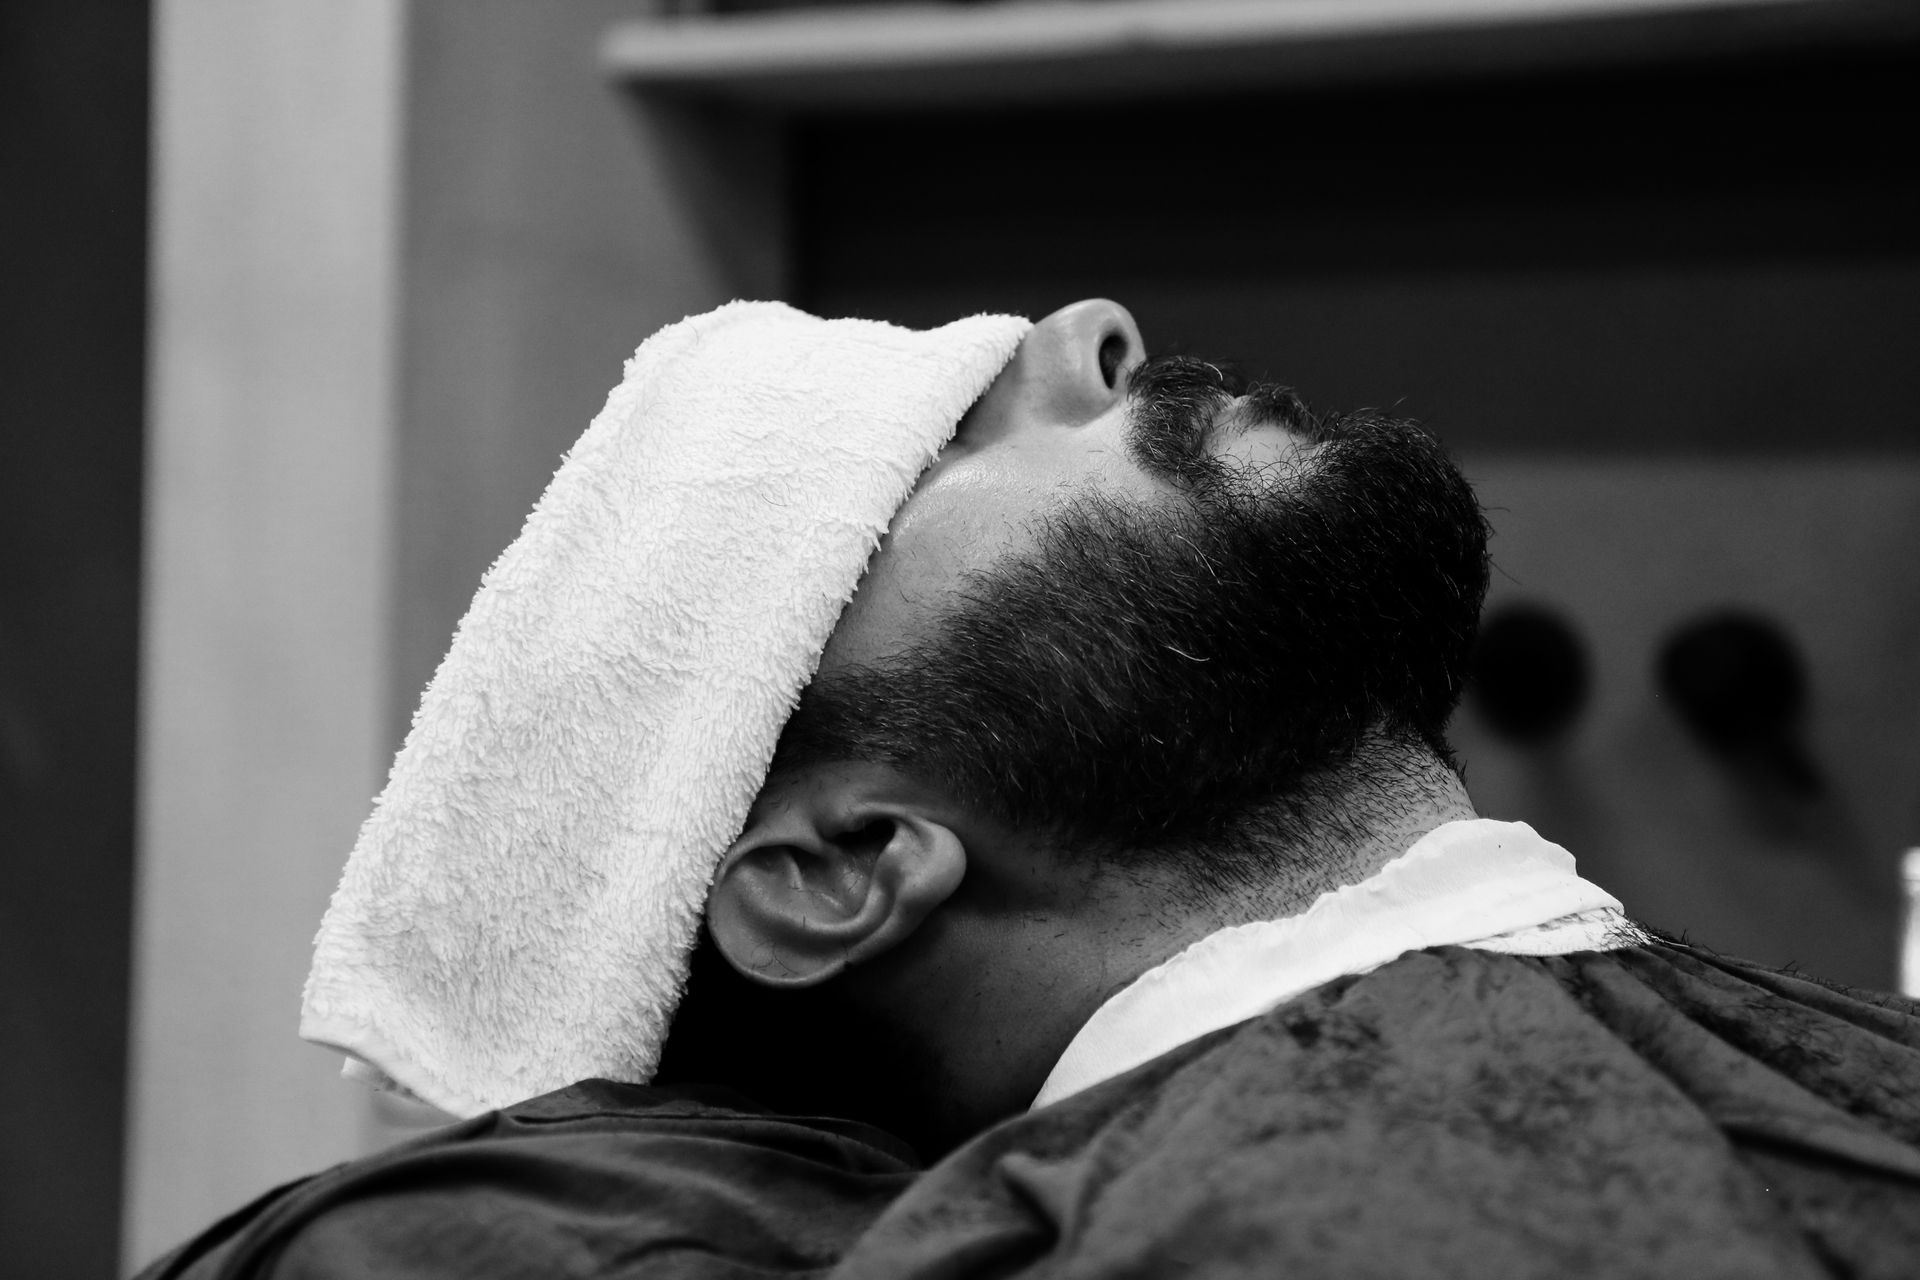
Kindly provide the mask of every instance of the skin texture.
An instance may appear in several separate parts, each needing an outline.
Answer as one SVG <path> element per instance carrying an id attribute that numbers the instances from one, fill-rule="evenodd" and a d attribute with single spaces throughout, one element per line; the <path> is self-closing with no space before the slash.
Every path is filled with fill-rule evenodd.
<path id="1" fill-rule="evenodd" d="M 1144 344 L 1132 316 L 1117 303 L 1097 298 L 1072 304 L 1038 321 L 1010 363 L 969 413 L 899 512 L 823 654 L 822 673 L 883 657 L 920 632 L 951 595 L 965 574 L 984 569 L 1014 548 L 1031 545 L 1034 520 L 1076 494 L 1093 491 L 1145 502 L 1166 501 L 1174 490 L 1130 457 L 1124 439 L 1127 422 L 1125 376 L 1145 358 Z M 1249 467 L 1286 459 L 1298 442 L 1278 426 L 1231 431 L 1215 442 L 1215 454 Z"/>
<path id="2" fill-rule="evenodd" d="M 1199 902 L 1168 873 L 1133 860 L 1090 857 L 977 813 L 931 784 L 879 763 L 835 761 L 771 779 L 722 865 L 708 899 L 707 931 L 662 1077 L 722 1079 L 780 1109 L 836 1111 L 885 1124 L 932 1154 L 1027 1106 L 1069 1041 L 1102 1002 L 1147 970 L 1224 925 L 1296 913 L 1324 890 L 1365 877 L 1434 825 L 1473 813 L 1458 779 L 1437 759 L 1413 765 L 1402 797 L 1347 853 L 1335 882 L 1279 879 L 1263 892 Z M 1042 319 L 900 511 L 823 655 L 822 675 L 886 658 L 921 635 L 972 575 L 1034 542 L 1036 521 L 1088 492 L 1144 505 L 1176 500 L 1171 483 L 1143 467 L 1127 449 L 1126 376 L 1144 357 L 1135 322 L 1118 304 L 1094 299 Z M 1208 453 L 1241 470 L 1287 464 L 1303 443 L 1281 426 L 1237 424 L 1230 411 L 1207 441 Z"/>

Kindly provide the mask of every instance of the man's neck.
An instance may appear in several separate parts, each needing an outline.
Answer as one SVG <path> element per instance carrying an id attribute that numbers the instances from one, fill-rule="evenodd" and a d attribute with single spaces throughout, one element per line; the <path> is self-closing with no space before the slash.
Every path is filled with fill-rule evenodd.
<path id="1" fill-rule="evenodd" d="M 1275 858 L 1280 869 L 1270 884 L 1248 893 L 1242 901 L 1221 903 L 1227 911 L 1213 928 L 1298 915 L 1323 895 L 1371 877 L 1425 835 L 1445 823 L 1478 817 L 1462 781 L 1448 765 L 1426 754 L 1385 756 L 1374 766 L 1359 772 L 1354 781 L 1330 797 L 1326 820 L 1316 825 L 1316 836 Z"/>
<path id="2" fill-rule="evenodd" d="M 1462 783 L 1441 761 L 1424 757 L 1395 760 L 1330 799 L 1350 801 L 1313 847 L 1275 849 L 1270 880 L 1258 886 L 1198 894 L 1187 870 L 1142 870 L 1137 863 L 1032 847 L 980 848 L 958 899 L 890 964 L 849 975 L 864 1007 L 914 1046 L 928 1078 L 940 1081 L 921 1104 L 941 1112 L 932 1129 L 911 1136 L 934 1150 L 1027 1106 L 1067 1045 L 1099 1007 L 1142 975 L 1222 927 L 1298 914 L 1324 893 L 1366 880 L 1433 828 L 1475 815 Z"/>

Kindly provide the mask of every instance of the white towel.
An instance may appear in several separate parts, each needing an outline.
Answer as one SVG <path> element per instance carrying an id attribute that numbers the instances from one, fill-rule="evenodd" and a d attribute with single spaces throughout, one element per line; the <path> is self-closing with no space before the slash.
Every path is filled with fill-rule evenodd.
<path id="1" fill-rule="evenodd" d="M 710 879 L 760 787 L 781 729 L 890 519 L 967 410 L 1009 360 L 1029 325 L 1015 316 L 978 316 L 923 333 L 865 320 L 819 320 L 778 303 L 735 303 L 664 329 L 641 346 L 603 408 L 561 465 L 518 537 L 489 570 L 423 700 L 323 920 L 305 992 L 301 1036 L 359 1058 L 426 1102 L 465 1117 L 596 1075 L 640 1083 L 650 1078 L 686 976 Z"/>

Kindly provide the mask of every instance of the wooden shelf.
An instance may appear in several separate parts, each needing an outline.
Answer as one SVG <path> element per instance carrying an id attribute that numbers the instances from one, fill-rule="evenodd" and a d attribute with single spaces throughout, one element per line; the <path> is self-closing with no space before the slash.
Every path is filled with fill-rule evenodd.
<path id="1" fill-rule="evenodd" d="M 1920 7 L 1909 0 L 1006 0 L 974 5 L 911 4 L 664 17 L 621 22 L 605 35 L 601 55 L 608 73 L 637 91 L 780 109 L 855 110 L 921 105 L 988 106 L 1026 102 L 1091 100 L 1300 85 L 1565 69 L 1582 66 L 1738 56 L 1819 46 L 1864 48 L 1920 36 Z"/>

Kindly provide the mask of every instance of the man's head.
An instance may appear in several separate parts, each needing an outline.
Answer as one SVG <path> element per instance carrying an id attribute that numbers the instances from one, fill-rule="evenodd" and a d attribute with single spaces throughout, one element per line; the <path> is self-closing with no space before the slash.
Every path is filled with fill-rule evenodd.
<path id="1" fill-rule="evenodd" d="M 1486 579 L 1484 523 L 1471 491 L 1431 438 L 1409 424 L 1370 414 L 1318 419 L 1286 388 L 1251 387 L 1204 361 L 1146 360 L 1125 310 L 1096 301 L 1042 320 L 901 510 L 787 729 L 763 793 L 708 900 L 715 949 L 758 989 L 802 991 L 839 1036 L 943 1081 L 919 1093 L 991 1093 L 946 1130 L 1006 1107 L 1035 1067 L 1003 1051 L 1007 1087 L 981 1089 L 941 1026 L 985 1034 L 1010 1017 L 1036 1028 L 1035 1062 L 1113 986 L 1215 926 L 1287 909 L 1363 872 L 1359 853 L 1415 791 L 1445 774 L 1444 726 L 1459 693 Z M 696 977 L 696 997 L 730 978 Z"/>

